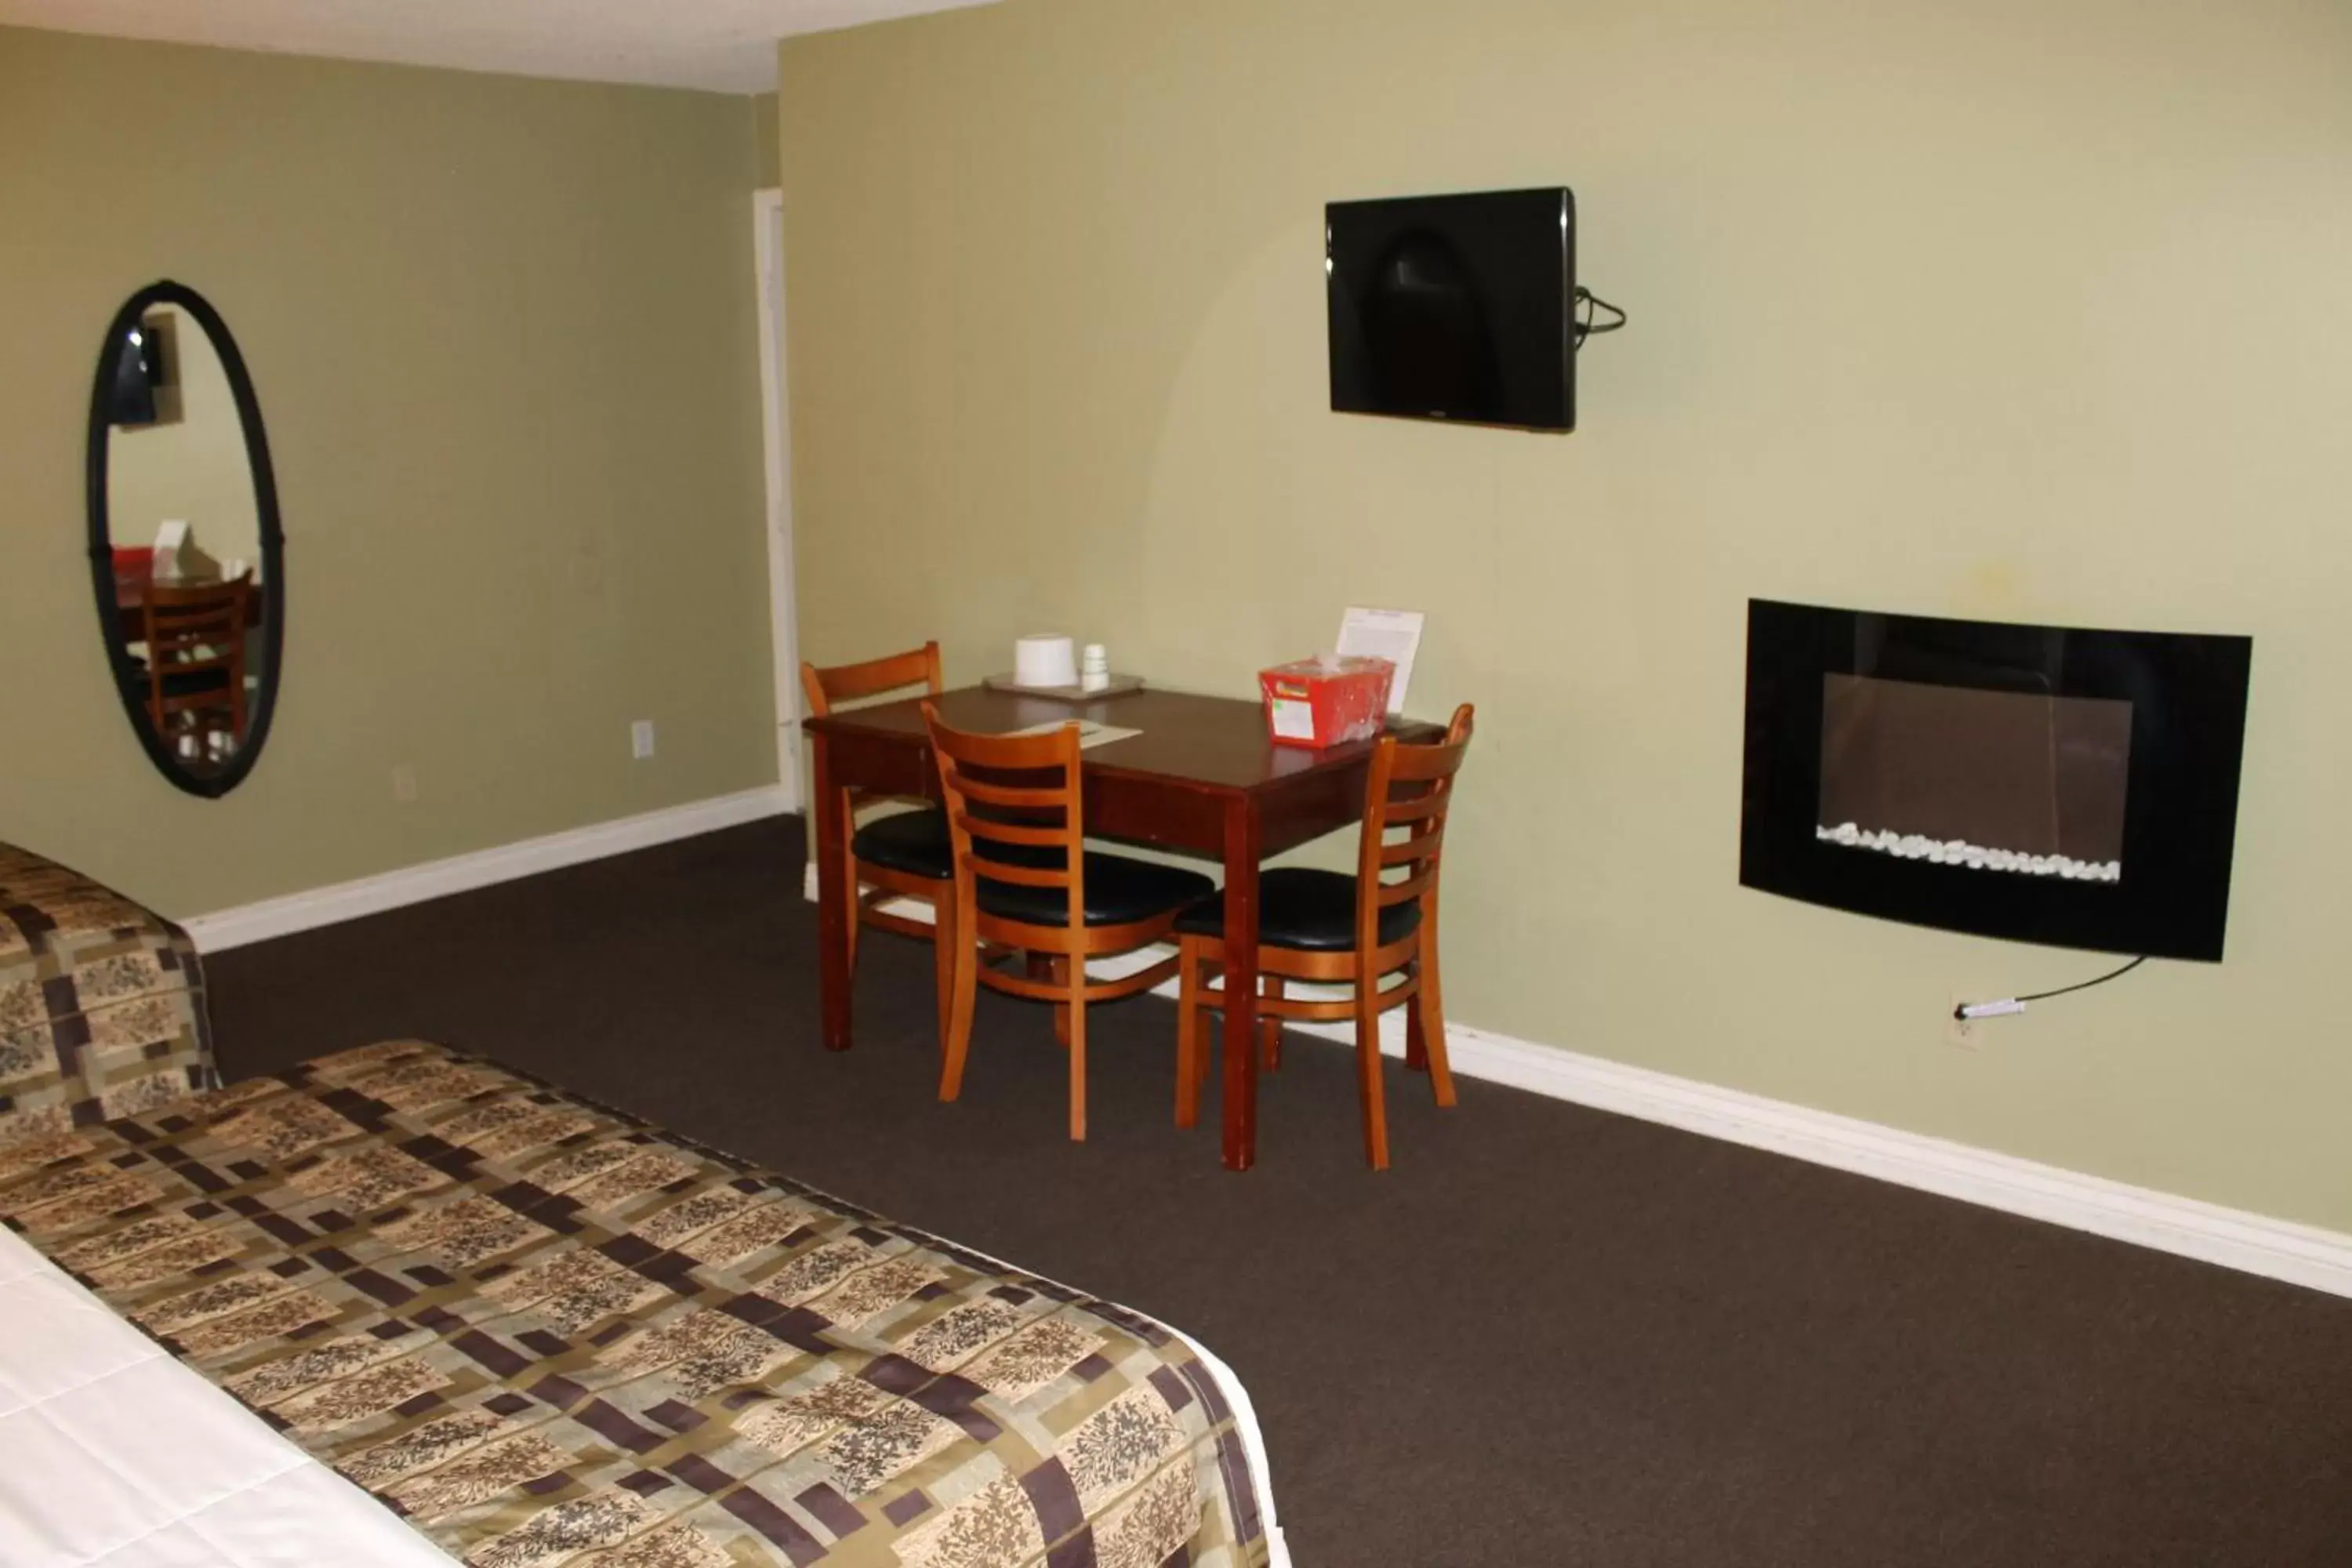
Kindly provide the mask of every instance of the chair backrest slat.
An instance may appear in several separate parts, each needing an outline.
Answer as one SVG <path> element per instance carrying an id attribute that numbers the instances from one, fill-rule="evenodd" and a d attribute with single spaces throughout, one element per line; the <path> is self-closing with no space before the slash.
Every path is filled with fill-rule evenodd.
<path id="1" fill-rule="evenodd" d="M 1376 896 L 1379 906 L 1384 908 L 1402 903 L 1421 896 L 1437 885 L 1434 866 L 1402 881 L 1378 884 Z"/>
<path id="2" fill-rule="evenodd" d="M 1066 831 L 1058 826 L 1027 825 L 994 817 L 975 816 L 967 811 L 958 814 L 958 822 L 982 842 L 1054 847 L 1066 845 Z M 972 787 L 967 780 L 963 787 L 968 791 Z"/>
<path id="3" fill-rule="evenodd" d="M 998 859 L 986 854 L 983 840 L 972 839 L 970 859 L 975 873 L 992 881 L 1044 888 L 1062 888 L 1070 885 L 1071 873 L 1065 868 L 1038 867 Z"/>
<path id="4" fill-rule="evenodd" d="M 955 730 L 942 723 L 934 704 L 925 701 L 921 708 L 939 768 L 952 841 L 959 908 L 970 909 L 977 879 L 1033 887 L 1068 889 L 1067 919 L 1073 932 L 1084 927 L 1083 855 L 1084 826 L 1078 725 L 1074 721 L 1051 731 L 1031 735 L 985 735 Z M 1043 866 L 1005 858 L 1003 847 L 1062 849 L 1061 866 Z"/>
<path id="5" fill-rule="evenodd" d="M 992 734 L 958 731 L 940 725 L 940 731 L 954 737 L 960 761 L 971 767 L 1001 774 L 1035 774 L 1031 778 L 991 778 L 982 773 L 976 781 L 1000 789 L 1024 788 L 1057 794 L 1063 786 L 1057 776 L 1063 765 L 1061 754 L 1066 738 L 1076 731 L 1076 720 L 1051 731 L 1024 734 Z"/>
<path id="6" fill-rule="evenodd" d="M 142 598 L 142 630 L 152 663 L 160 659 L 178 665 L 198 658 L 214 667 L 226 667 L 233 650 L 241 651 L 252 586 L 249 575 L 242 574 L 223 583 L 194 585 L 148 584 Z"/>
<path id="7" fill-rule="evenodd" d="M 1427 744 L 1406 744 L 1386 736 L 1378 744 L 1369 778 L 1360 846 L 1356 912 L 1358 950 L 1368 954 L 1374 951 L 1381 910 L 1417 899 L 1423 900 L 1423 921 L 1434 921 L 1444 828 L 1455 778 L 1462 765 L 1475 726 L 1475 709 L 1465 703 L 1456 709 L 1443 742 Z M 1391 842 L 1388 833 L 1402 828 L 1405 837 Z M 1391 881 L 1386 874 L 1402 870 L 1403 874 Z"/>
<path id="8" fill-rule="evenodd" d="M 1382 805 L 1382 822 L 1384 826 L 1396 826 L 1433 817 L 1442 817 L 1445 808 L 1444 798 L 1424 796 L 1420 798 L 1390 799 Z"/>
<path id="9" fill-rule="evenodd" d="M 801 667 L 802 684 L 810 715 L 820 717 L 829 715 L 836 703 L 856 700 L 921 684 L 934 697 L 944 689 L 939 646 L 934 640 L 917 649 L 859 663 L 820 668 L 804 660 Z"/>
<path id="10" fill-rule="evenodd" d="M 1436 852 L 1442 846 L 1443 826 L 1398 842 L 1382 844 L 1381 850 L 1381 866 L 1385 868 L 1416 864 Z"/>
<path id="11" fill-rule="evenodd" d="M 967 800 L 985 805 L 1019 810 L 1052 811 L 1059 808 L 1062 798 L 1059 791 L 1051 788 L 1024 787 L 992 784 L 969 776 L 963 781 Z"/>
<path id="12" fill-rule="evenodd" d="M 1461 767 L 1467 744 L 1449 741 L 1433 744 L 1399 745 L 1392 765 L 1391 782 L 1412 783 L 1450 779 Z M 1458 709 L 1448 731 L 1450 738 L 1465 721 L 1464 716 L 1472 710 L 1467 704 Z"/>

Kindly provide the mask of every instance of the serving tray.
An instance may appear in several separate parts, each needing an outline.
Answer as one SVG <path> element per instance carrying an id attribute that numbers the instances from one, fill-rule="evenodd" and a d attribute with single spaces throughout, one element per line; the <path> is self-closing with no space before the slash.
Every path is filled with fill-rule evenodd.
<path id="1" fill-rule="evenodd" d="M 1142 690 L 1144 680 L 1139 676 L 1112 673 L 1108 679 L 1109 684 L 1102 689 L 1087 690 L 1077 685 L 1044 687 L 1021 684 L 1011 672 L 986 677 L 982 684 L 989 689 L 1030 696 L 1077 702 L 1101 700 Z"/>

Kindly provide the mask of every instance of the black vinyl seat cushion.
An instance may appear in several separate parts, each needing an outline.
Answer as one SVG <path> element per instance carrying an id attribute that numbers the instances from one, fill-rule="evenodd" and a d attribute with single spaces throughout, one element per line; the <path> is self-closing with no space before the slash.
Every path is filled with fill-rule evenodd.
<path id="1" fill-rule="evenodd" d="M 1088 851 L 1084 857 L 1085 923 L 1090 927 L 1125 924 L 1163 915 L 1215 893 L 1215 883 L 1201 873 L 1118 855 Z M 992 916 L 1042 926 L 1067 926 L 1068 889 L 1061 887 L 1032 887 L 981 878 L 975 883 L 979 909 Z M 1060 852 L 1048 850 L 1047 864 L 1059 864 Z"/>
<path id="2" fill-rule="evenodd" d="M 1263 872 L 1260 879 L 1259 944 L 1315 952 L 1345 952 L 1355 948 L 1356 880 L 1352 876 L 1306 868 L 1279 868 Z M 1418 900 L 1410 900 L 1381 910 L 1376 933 L 1377 943 L 1385 948 L 1416 931 L 1423 916 Z M 1180 917 L 1176 928 L 1181 934 L 1222 938 L 1225 927 L 1222 899 L 1206 899 L 1195 904 Z"/>
<path id="3" fill-rule="evenodd" d="M 943 881 L 952 876 L 952 852 L 949 826 L 943 810 L 933 808 L 905 812 L 879 817 L 859 827 L 852 840 L 852 852 L 860 862 Z"/>
<path id="4" fill-rule="evenodd" d="M 950 879 L 953 873 L 951 836 L 944 810 L 933 807 L 880 816 L 862 826 L 852 838 L 852 851 L 862 864 L 869 864 L 943 881 Z M 1057 867 L 1062 864 L 1063 851 L 1053 847 L 998 843 L 983 847 L 982 856 L 1025 865 Z"/>

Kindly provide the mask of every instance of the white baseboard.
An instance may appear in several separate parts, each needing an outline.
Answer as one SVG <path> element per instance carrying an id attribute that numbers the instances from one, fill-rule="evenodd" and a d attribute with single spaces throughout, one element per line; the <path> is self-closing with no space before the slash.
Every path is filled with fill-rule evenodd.
<path id="1" fill-rule="evenodd" d="M 1469 1077 L 1768 1151 L 1970 1203 L 2345 1297 L 2352 1297 L 2352 1236 L 2217 1205 L 1912 1132 L 1451 1023 L 1445 1031 L 1451 1066 Z M 1144 966 L 1167 953 L 1150 949 L 1092 969 L 1105 978 Z M 1403 1052 L 1402 1014 L 1393 1011 L 1381 1017 L 1382 1049 L 1392 1057 Z M 1353 1026 L 1343 1023 L 1293 1025 L 1295 1031 L 1350 1043 Z M 928 918 L 929 906 L 910 900 L 887 906 L 917 918 Z M 805 894 L 816 898 L 815 867 L 808 867 Z"/>
<path id="2" fill-rule="evenodd" d="M 218 952 L 781 815 L 789 807 L 782 786 L 771 785 L 573 829 L 199 916 L 182 921 L 203 953 Z"/>

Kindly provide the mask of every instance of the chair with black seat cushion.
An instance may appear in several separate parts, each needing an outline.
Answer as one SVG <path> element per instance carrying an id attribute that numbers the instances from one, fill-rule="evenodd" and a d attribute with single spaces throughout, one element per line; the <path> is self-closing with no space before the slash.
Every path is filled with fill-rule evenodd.
<path id="1" fill-rule="evenodd" d="M 846 826 L 846 893 L 849 963 L 854 976 L 860 925 L 869 925 L 934 943 L 940 1037 L 944 1048 L 952 971 L 947 944 L 937 938 L 951 923 L 942 905 L 952 894 L 952 858 L 946 819 L 940 809 L 927 806 L 857 821 L 857 810 L 894 798 L 844 789 L 842 819 Z M 939 646 L 931 641 L 919 649 L 856 664 L 821 669 L 804 660 L 800 668 L 809 715 L 824 716 L 838 703 L 875 698 L 919 685 L 934 697 L 944 689 Z M 931 905 L 935 919 L 929 923 L 890 912 L 881 906 L 901 897 Z"/>
<path id="2" fill-rule="evenodd" d="M 1370 764 L 1355 875 L 1297 868 L 1276 868 L 1261 875 L 1258 915 L 1262 1038 L 1257 1042 L 1224 1040 L 1225 1050 L 1259 1048 L 1275 1066 L 1283 1020 L 1353 1021 L 1366 1155 L 1375 1171 L 1390 1164 L 1377 1021 L 1383 1011 L 1408 1004 L 1408 1066 L 1429 1071 L 1437 1104 L 1456 1103 L 1444 1042 L 1437 941 L 1439 865 L 1453 786 L 1472 735 L 1474 710 L 1465 704 L 1456 710 L 1444 742 L 1422 746 L 1383 737 Z M 1207 1067 L 1203 1010 L 1223 1007 L 1223 992 L 1208 986 L 1224 960 L 1223 900 L 1203 900 L 1180 916 L 1178 1123 L 1193 1126 Z M 1352 994 L 1342 1000 L 1303 999 L 1287 994 L 1293 982 L 1348 985 Z"/>
<path id="3" fill-rule="evenodd" d="M 1075 721 L 1042 734 L 990 736 L 950 729 L 929 702 L 922 707 L 940 773 L 954 861 L 954 977 L 940 1100 L 951 1101 L 960 1096 L 978 986 L 1054 1004 L 1068 1062 L 1070 1137 L 1086 1136 L 1087 1008 L 1148 990 L 1176 973 L 1173 957 L 1112 982 L 1089 979 L 1086 961 L 1129 952 L 1170 937 L 1177 913 L 1215 889 L 1209 878 L 1182 868 L 1085 849 L 1079 727 Z M 997 960 L 1024 953 L 1032 961 L 1025 973 L 998 970 Z"/>

